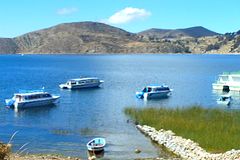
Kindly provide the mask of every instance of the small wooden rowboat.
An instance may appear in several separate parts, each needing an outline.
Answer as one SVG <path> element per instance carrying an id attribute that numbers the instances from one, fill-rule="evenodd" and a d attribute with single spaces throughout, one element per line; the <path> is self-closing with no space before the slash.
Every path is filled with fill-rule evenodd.
<path id="1" fill-rule="evenodd" d="M 91 140 L 87 143 L 87 147 L 89 151 L 100 151 L 104 150 L 104 146 L 106 145 L 106 140 L 103 138 L 95 138 Z"/>

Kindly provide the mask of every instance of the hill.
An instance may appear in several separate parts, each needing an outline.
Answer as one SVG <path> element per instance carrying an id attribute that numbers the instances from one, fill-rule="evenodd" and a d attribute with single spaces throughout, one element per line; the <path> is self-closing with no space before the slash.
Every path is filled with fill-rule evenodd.
<path id="1" fill-rule="evenodd" d="M 149 41 L 144 41 L 136 34 L 125 31 L 125 30 L 101 23 L 91 22 L 78 22 L 74 23 L 68 23 L 62 24 L 45 29 L 33 32 L 14 38 L 14 41 L 18 47 L 16 52 L 19 53 L 147 53 L 176 52 L 185 52 L 185 48 L 178 44 L 166 43 L 157 44 Z"/>
<path id="2" fill-rule="evenodd" d="M 14 40 L 17 44 L 18 48 L 17 52 L 32 53 L 82 53 L 93 52 L 93 53 L 97 52 L 106 53 L 113 52 L 113 53 L 117 52 L 121 52 L 122 48 L 121 44 L 131 41 L 137 40 L 137 37 L 133 34 L 118 28 L 113 27 L 102 23 L 90 22 L 79 22 L 77 23 L 68 23 L 62 24 L 49 28 L 30 33 L 14 38 Z"/>
<path id="3" fill-rule="evenodd" d="M 195 27 L 194 27 L 182 29 L 158 29 L 154 28 L 140 32 L 141 33 L 137 33 L 140 35 L 152 38 L 165 39 L 169 39 L 184 38 L 188 37 L 197 38 L 201 37 L 212 36 L 219 35 L 218 33 L 211 31 L 203 27 L 199 26 Z"/>
<path id="4" fill-rule="evenodd" d="M 7 38 L 0 38 L 0 53 L 16 53 L 17 47 L 17 46 L 13 39 Z"/>

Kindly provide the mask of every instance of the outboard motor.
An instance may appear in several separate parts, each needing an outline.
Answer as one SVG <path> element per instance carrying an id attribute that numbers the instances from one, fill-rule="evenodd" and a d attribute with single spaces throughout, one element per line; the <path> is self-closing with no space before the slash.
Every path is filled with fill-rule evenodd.
<path id="1" fill-rule="evenodd" d="M 14 106 L 15 100 L 11 99 L 7 99 L 5 100 L 6 106 L 10 107 Z"/>
<path id="2" fill-rule="evenodd" d="M 230 90 L 229 86 L 223 86 L 223 90 L 221 91 L 225 92 L 229 92 Z"/>
<path id="3" fill-rule="evenodd" d="M 140 99 L 144 98 L 143 97 L 143 94 L 145 93 L 141 92 L 136 92 L 136 97 Z"/>

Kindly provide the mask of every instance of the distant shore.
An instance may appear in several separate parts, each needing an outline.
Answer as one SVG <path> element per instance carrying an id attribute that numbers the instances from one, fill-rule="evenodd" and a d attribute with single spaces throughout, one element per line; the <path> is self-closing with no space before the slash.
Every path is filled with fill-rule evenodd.
<path id="1" fill-rule="evenodd" d="M 223 34 L 219 34 L 200 26 L 183 29 L 169 30 L 150 29 L 137 33 L 132 33 L 116 27 L 102 23 L 86 21 L 84 22 L 74 22 L 61 24 L 40 30 L 27 33 L 23 35 L 12 38 L 0 38 L 0 53 L 79 53 L 97 53 L 95 54 L 104 53 L 197 53 L 240 53 L 240 33 L 236 32 Z"/>
<path id="2" fill-rule="evenodd" d="M 240 53 L 2 53 L 1 55 L 0 53 L 0 57 L 2 55 L 18 55 L 22 56 L 27 55 L 54 55 L 52 56 L 57 55 L 81 55 L 79 56 L 84 55 L 168 55 L 172 54 L 177 55 L 240 55 Z"/>

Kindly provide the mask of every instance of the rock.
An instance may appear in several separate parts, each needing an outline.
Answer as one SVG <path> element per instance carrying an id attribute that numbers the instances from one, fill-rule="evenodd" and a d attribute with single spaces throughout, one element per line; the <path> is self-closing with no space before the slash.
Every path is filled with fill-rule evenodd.
<path id="1" fill-rule="evenodd" d="M 96 156 L 91 156 L 87 159 L 90 160 L 95 160 L 96 158 Z"/>
<path id="2" fill-rule="evenodd" d="M 135 153 L 137 154 L 142 152 L 141 151 L 140 149 L 135 149 Z"/>

